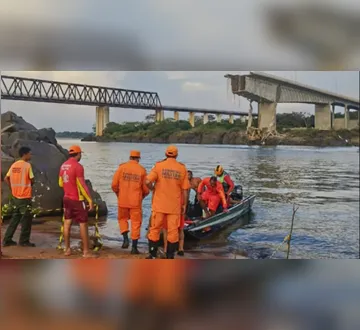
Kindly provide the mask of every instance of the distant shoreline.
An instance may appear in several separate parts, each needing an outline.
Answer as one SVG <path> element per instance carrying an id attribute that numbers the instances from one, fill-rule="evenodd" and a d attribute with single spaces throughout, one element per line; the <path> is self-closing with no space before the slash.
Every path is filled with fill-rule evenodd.
<path id="1" fill-rule="evenodd" d="M 100 137 L 90 136 L 81 139 L 81 141 L 93 141 L 101 143 L 108 142 L 143 143 L 148 143 L 169 144 L 173 143 L 184 144 L 225 145 L 241 145 L 278 146 L 276 145 L 299 146 L 328 147 L 359 147 L 359 130 L 343 131 L 320 131 L 312 129 L 308 130 L 303 130 L 290 130 L 278 136 L 270 137 L 263 143 L 260 141 L 250 141 L 244 131 L 234 132 L 218 132 L 204 133 L 182 132 L 177 132 L 172 134 L 168 137 L 149 137 L 145 135 L 136 134 L 129 134 L 119 135 L 115 137 L 104 136 Z"/>
<path id="2" fill-rule="evenodd" d="M 66 131 L 64 132 L 60 132 L 56 133 L 56 138 L 60 138 L 75 139 L 81 139 L 92 135 L 92 133 L 86 132 L 74 132 Z"/>

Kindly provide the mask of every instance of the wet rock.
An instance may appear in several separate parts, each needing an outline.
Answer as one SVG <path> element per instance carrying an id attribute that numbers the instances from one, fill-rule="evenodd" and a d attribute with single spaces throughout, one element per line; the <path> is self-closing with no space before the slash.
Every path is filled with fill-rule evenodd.
<path id="1" fill-rule="evenodd" d="M 96 137 L 93 135 L 88 135 L 81 139 L 81 141 L 92 142 L 92 141 L 96 141 Z"/>
<path id="2" fill-rule="evenodd" d="M 8 203 L 9 199 L 9 189 L 3 181 L 3 179 L 11 165 L 18 157 L 18 151 L 23 146 L 27 146 L 31 148 L 32 152 L 32 165 L 35 178 L 35 183 L 33 187 L 33 206 L 41 211 L 42 215 L 54 215 L 62 212 L 62 205 L 63 191 L 58 185 L 58 176 L 60 167 L 63 162 L 67 160 L 68 152 L 57 143 L 54 130 L 50 128 L 46 128 L 38 130 L 32 125 L 27 122 L 10 111 L 1 115 L 2 127 L 6 128 L 4 133 L 2 129 L 1 153 L 2 151 L 1 168 L 2 179 L 1 190 L 2 194 L 1 199 L 2 205 Z M 99 207 L 99 215 L 107 215 L 107 204 L 102 200 L 100 195 L 93 189 L 90 181 L 86 181 L 94 201 Z M 2 122 L 5 121 L 6 125 Z M 5 138 L 2 137 L 6 134 Z"/>
<path id="3" fill-rule="evenodd" d="M 7 126 L 13 125 L 14 131 L 37 131 L 36 127 L 25 121 L 21 116 L 17 116 L 14 112 L 8 111 L 8 112 L 1 114 L 1 127 L 2 129 L 6 127 Z"/>

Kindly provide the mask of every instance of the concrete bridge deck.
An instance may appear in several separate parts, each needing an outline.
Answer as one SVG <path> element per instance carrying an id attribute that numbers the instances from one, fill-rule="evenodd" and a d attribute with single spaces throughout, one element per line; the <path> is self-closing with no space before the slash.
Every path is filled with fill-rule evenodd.
<path id="1" fill-rule="evenodd" d="M 358 124 L 358 120 L 352 121 L 349 118 L 349 110 L 354 110 L 359 111 L 359 99 L 354 98 L 334 93 L 307 85 L 301 84 L 294 81 L 263 73 L 250 72 L 250 74 L 242 75 L 225 75 L 225 78 L 231 79 L 231 86 L 233 94 L 241 96 L 251 101 L 258 102 L 259 128 L 269 128 L 276 129 L 276 108 L 278 103 L 294 103 L 315 104 L 315 128 L 328 130 L 334 127 L 334 106 L 343 106 L 345 110 L 345 116 L 343 125 L 336 125 L 337 128 L 355 128 Z"/>

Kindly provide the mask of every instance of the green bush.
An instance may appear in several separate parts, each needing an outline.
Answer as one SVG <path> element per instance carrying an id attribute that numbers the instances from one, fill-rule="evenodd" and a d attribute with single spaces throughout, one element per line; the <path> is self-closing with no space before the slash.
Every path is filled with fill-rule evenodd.
<path id="1" fill-rule="evenodd" d="M 111 121 L 104 130 L 104 137 L 119 138 L 125 135 L 138 136 L 140 137 L 147 136 L 151 138 L 166 138 L 175 133 L 187 132 L 190 131 L 197 134 L 207 133 L 208 134 L 215 133 L 236 132 L 245 131 L 247 127 L 247 122 L 243 122 L 239 119 L 236 119 L 232 125 L 225 119 L 218 123 L 214 118 L 206 124 L 203 124 L 203 120 L 202 117 L 197 116 L 195 122 L 195 128 L 191 127 L 190 123 L 185 120 L 175 121 L 172 119 L 167 119 L 161 122 L 155 122 L 151 121 L 143 122 L 126 122 L 119 124 Z M 308 132 L 301 132 L 296 134 L 311 136 L 316 136 L 316 133 L 305 129 L 314 127 L 314 116 L 309 114 L 292 112 L 294 113 L 287 113 L 277 114 L 277 129 L 284 132 L 292 129 L 301 128 Z M 253 118 L 252 126 L 257 127 L 258 118 Z"/>

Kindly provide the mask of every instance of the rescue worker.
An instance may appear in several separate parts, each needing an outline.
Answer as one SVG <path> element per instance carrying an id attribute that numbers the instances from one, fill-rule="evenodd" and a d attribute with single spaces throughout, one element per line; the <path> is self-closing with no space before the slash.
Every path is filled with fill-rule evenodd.
<path id="1" fill-rule="evenodd" d="M 142 221 L 142 201 L 149 193 L 149 188 L 146 186 L 145 181 L 147 173 L 144 167 L 139 164 L 140 158 L 140 152 L 133 149 L 130 153 L 130 157 L 129 161 L 120 165 L 114 175 L 111 188 L 118 197 L 118 219 L 120 231 L 124 238 L 122 248 L 127 249 L 129 246 L 129 237 L 128 239 L 129 227 L 128 220 L 131 219 L 131 231 L 132 247 L 131 254 L 139 254 L 137 247 L 138 241 L 140 237 L 140 232 Z"/>
<path id="2" fill-rule="evenodd" d="M 218 182 L 216 177 L 214 176 L 212 177 L 204 178 L 198 187 L 198 199 L 202 207 L 205 212 L 207 217 L 213 216 L 216 212 L 221 202 L 222 202 L 223 210 L 225 212 L 227 212 L 227 202 L 222 184 Z"/>
<path id="3" fill-rule="evenodd" d="M 227 201 L 228 201 L 228 204 L 230 200 L 230 196 L 233 191 L 235 187 L 235 185 L 230 176 L 223 168 L 221 165 L 219 165 L 215 168 L 214 173 L 217 178 L 218 182 L 220 182 L 223 186 Z"/>
<path id="4" fill-rule="evenodd" d="M 85 182 L 83 166 L 79 163 L 82 155 L 82 151 L 80 147 L 76 145 L 69 147 L 69 159 L 60 167 L 59 178 L 59 186 L 63 188 L 64 192 L 63 204 L 64 210 L 64 232 L 65 252 L 65 256 L 71 256 L 70 239 L 70 233 L 72 224 L 72 220 L 80 224 L 80 232 L 83 248 L 83 257 L 94 257 L 89 248 L 88 219 L 88 211 L 85 203 L 85 199 L 89 205 L 89 210 L 93 210 L 93 202 L 88 188 Z"/>
<path id="5" fill-rule="evenodd" d="M 152 210 L 153 214 L 148 235 L 149 241 L 149 254 L 148 259 L 156 258 L 158 245 L 160 238 L 160 233 L 163 228 L 164 221 L 166 222 L 167 230 L 167 246 L 166 255 L 168 259 L 174 259 L 174 255 L 177 249 L 179 241 L 179 228 L 181 215 L 185 215 L 186 211 L 190 186 L 186 166 L 176 160 L 178 155 L 178 150 L 176 146 L 169 146 L 165 151 L 166 159 L 155 164 L 146 179 L 146 183 L 151 190 L 154 183 L 155 187 L 153 194 Z M 183 205 L 182 205 L 181 195 L 183 195 Z"/>
<path id="6" fill-rule="evenodd" d="M 31 205 L 32 199 L 32 186 L 34 183 L 34 176 L 30 162 L 31 158 L 31 149 L 27 147 L 20 147 L 19 152 L 20 160 L 19 160 L 12 164 L 4 180 L 9 186 L 13 197 L 11 204 L 13 207 L 13 211 L 11 220 L 4 235 L 3 244 L 4 247 L 18 245 L 13 239 L 13 236 L 20 222 L 21 222 L 21 232 L 19 240 L 19 245 L 25 247 L 35 247 L 35 244 L 30 242 L 32 223 Z"/>

